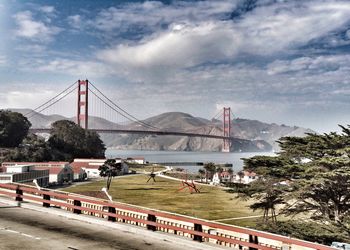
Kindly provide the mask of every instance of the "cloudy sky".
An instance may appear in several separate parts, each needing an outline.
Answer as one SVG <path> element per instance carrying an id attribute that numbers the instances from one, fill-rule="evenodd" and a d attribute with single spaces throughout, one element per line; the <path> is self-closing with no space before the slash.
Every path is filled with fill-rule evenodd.
<path id="1" fill-rule="evenodd" d="M 148 1 L 91 1 L 87 0 L 63 1 L 19 1 L 5 0 L 0 2 L 0 108 L 34 108 L 78 79 L 89 79 L 119 105 L 141 119 L 164 112 L 179 111 L 210 119 L 223 107 L 230 106 L 236 117 L 308 127 L 320 132 L 337 130 L 337 124 L 350 124 L 350 1 L 322 0 L 268 0 Z M 61 114 L 76 113 L 71 103 Z"/>

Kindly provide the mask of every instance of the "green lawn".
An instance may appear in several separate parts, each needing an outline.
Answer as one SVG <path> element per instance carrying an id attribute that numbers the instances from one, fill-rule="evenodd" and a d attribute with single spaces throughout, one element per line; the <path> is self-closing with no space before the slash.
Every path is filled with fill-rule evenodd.
<path id="1" fill-rule="evenodd" d="M 157 176 L 154 184 L 152 180 L 147 184 L 148 175 L 129 175 L 131 176 L 114 179 L 109 192 L 112 196 L 114 200 L 131 204 L 187 215 L 210 220 L 258 215 L 258 213 L 254 213 L 247 207 L 248 203 L 244 201 L 235 198 L 233 194 L 228 193 L 224 190 L 216 187 L 208 186 L 199 186 L 201 193 L 191 193 L 186 189 L 179 192 L 177 191 L 181 186 L 181 182 L 162 178 Z M 83 194 L 88 191 L 100 191 L 105 185 L 105 181 L 99 181 L 90 183 L 78 185 L 74 187 L 64 188 L 65 191 Z M 253 219 L 227 221 L 224 223 L 246 226 L 254 226 L 256 218 Z"/>

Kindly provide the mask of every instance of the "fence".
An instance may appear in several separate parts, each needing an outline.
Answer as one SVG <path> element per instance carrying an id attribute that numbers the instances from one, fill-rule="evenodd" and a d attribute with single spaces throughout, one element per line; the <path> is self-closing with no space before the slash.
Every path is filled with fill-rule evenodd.
<path id="1" fill-rule="evenodd" d="M 84 196 L 76 194 L 53 190 L 45 189 L 38 190 L 37 188 L 22 184 L 8 183 L 6 184 L 0 184 L 0 195 L 11 197 L 20 202 L 24 201 L 42 205 L 45 207 L 54 207 L 64 209 L 72 212 L 76 214 L 84 214 L 104 218 L 112 223 L 126 223 L 148 229 L 154 231 L 160 231 L 185 237 L 191 238 L 196 241 L 203 242 L 209 242 L 214 244 L 246 250 L 252 250 L 259 249 L 266 250 L 275 249 L 288 250 L 305 249 L 334 250 L 334 248 L 327 246 L 283 236 L 250 229 L 214 222 L 157 210 L 116 202 Z"/>

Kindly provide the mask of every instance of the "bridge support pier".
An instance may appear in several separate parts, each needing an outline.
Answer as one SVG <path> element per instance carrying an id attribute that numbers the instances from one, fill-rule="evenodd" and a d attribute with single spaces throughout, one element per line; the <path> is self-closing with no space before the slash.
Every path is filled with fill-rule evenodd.
<path id="1" fill-rule="evenodd" d="M 231 129 L 231 111 L 229 106 L 229 108 L 225 108 L 224 106 L 223 113 L 223 129 L 224 137 L 228 137 L 228 139 L 224 139 L 223 142 L 222 152 L 230 152 L 231 142 L 229 138 L 230 137 Z"/>
<path id="2" fill-rule="evenodd" d="M 89 89 L 88 84 L 88 80 L 78 80 L 78 93 L 77 112 L 77 124 L 81 126 L 87 130 L 88 128 L 88 95 Z"/>

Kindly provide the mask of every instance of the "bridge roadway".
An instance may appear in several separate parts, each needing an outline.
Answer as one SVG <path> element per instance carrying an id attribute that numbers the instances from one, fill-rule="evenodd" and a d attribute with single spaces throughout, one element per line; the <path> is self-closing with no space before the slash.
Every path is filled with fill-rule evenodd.
<path id="1" fill-rule="evenodd" d="M 202 134 L 186 132 L 166 131 L 162 131 L 142 130 L 136 130 L 116 129 L 89 129 L 89 131 L 94 131 L 98 133 L 109 133 L 130 134 L 138 134 L 159 135 L 165 135 L 180 136 L 197 137 L 219 139 L 226 139 L 233 140 L 238 138 L 222 136 L 218 135 Z M 35 133 L 49 133 L 51 129 L 47 128 L 32 128 L 31 127 L 30 132 Z"/>
<path id="2" fill-rule="evenodd" d="M 224 249 L 217 246 L 206 243 L 201 243 L 171 235 L 166 234 L 159 232 L 154 232 L 128 225 L 113 223 L 109 223 L 103 220 L 89 216 L 77 215 L 61 210 L 53 208 L 44 208 L 38 205 L 22 203 L 21 207 L 17 207 L 17 203 L 4 197 L 0 196 L 0 250 L 15 250 L 20 249 L 35 250 L 39 249 L 62 250 L 80 250 L 87 249 L 110 250 L 114 249 L 121 250 L 179 250 L 188 249 L 199 250 L 203 249 L 210 250 L 217 250 Z"/>

